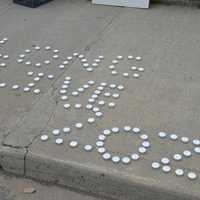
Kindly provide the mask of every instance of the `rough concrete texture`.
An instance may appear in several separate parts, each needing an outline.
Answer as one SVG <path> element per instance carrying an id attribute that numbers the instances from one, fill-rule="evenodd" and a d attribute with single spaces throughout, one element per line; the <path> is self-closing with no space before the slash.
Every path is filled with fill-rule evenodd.
<path id="1" fill-rule="evenodd" d="M 24 163 L 25 158 L 26 150 L 25 148 L 13 148 L 9 147 L 1 146 L 0 153 L 0 161 L 1 167 L 7 171 L 11 172 L 18 175 L 24 175 L 24 169 L 25 161 Z"/>
<path id="2" fill-rule="evenodd" d="M 200 31 L 199 10 L 195 8 L 171 7 L 154 5 L 148 10 L 143 10 L 92 5 L 90 2 L 82 1 L 71 2 L 62 0 L 54 1 L 34 10 L 15 5 L 8 4 L 6 0 L 1 5 L 9 9 L 0 9 L 0 24 L 2 28 L 1 36 L 9 36 L 9 41 L 2 50 L 9 53 L 12 58 L 7 69 L 0 71 L 0 80 L 25 85 L 29 80 L 25 74 L 29 69 L 16 63 L 16 56 L 33 45 L 50 45 L 61 50 L 61 58 L 47 68 L 41 68 L 46 73 L 53 73 L 57 76 L 51 83 L 43 79 L 39 84 L 42 93 L 37 95 L 20 92 L 15 93 L 7 88 L 1 89 L 0 114 L 0 121 L 2 145 L 7 148 L 11 156 L 14 149 L 26 149 L 21 161 L 21 165 L 26 176 L 65 185 L 104 196 L 121 199 L 200 199 L 199 187 L 200 183 L 199 179 L 191 181 L 185 177 L 176 177 L 173 171 L 177 168 L 182 168 L 187 172 L 191 170 L 199 174 L 200 157 L 197 155 L 179 162 L 172 161 L 172 172 L 168 174 L 151 169 L 151 161 L 159 161 L 162 156 L 171 156 L 175 153 L 179 153 L 188 148 L 191 149 L 191 145 L 167 140 L 162 140 L 157 137 L 157 132 L 162 130 L 191 138 L 199 137 L 199 68 L 199 35 Z M 70 93 L 86 81 L 92 79 L 99 83 L 103 81 L 125 85 L 125 90 L 120 93 L 120 98 L 116 100 L 116 109 L 103 108 L 104 117 L 91 126 L 85 122 L 90 115 L 89 111 L 64 111 L 58 93 L 61 85 L 66 75 L 72 76 L 72 88 L 69 89 Z M 141 127 L 143 133 L 148 133 L 151 144 L 150 150 L 141 159 L 128 165 L 116 164 L 103 160 L 96 150 L 86 154 L 82 146 L 89 143 L 94 145 L 98 136 L 103 129 L 115 126 L 123 127 L 128 124 Z M 121 54 L 125 56 L 131 54 L 143 56 L 143 60 L 139 63 L 126 61 L 118 64 L 117 69 L 120 74 L 128 70 L 131 65 L 143 66 L 145 70 L 140 79 L 126 79 L 121 76 L 111 76 L 107 67 L 116 56 Z M 66 71 L 60 71 L 55 68 L 67 56 L 71 55 L 74 51 L 83 52 L 90 61 L 100 54 L 104 55 L 105 59 L 95 72 L 89 73 L 83 70 L 79 61 L 72 62 Z M 137 150 L 140 140 L 133 136 L 116 135 L 106 141 L 106 148 L 116 154 L 129 154 Z M 70 125 L 78 121 L 84 122 L 84 128 L 64 137 L 64 145 L 56 145 L 50 131 L 55 128 L 62 128 L 66 125 Z M 18 159 L 15 153 L 12 158 L 5 157 L 8 153 L 3 150 L 1 154 L 1 165 L 5 170 L 13 172 L 9 163 L 18 163 Z M 80 144 L 79 148 L 73 149 L 68 146 L 69 141 L 74 139 L 79 140 Z M 84 105 L 92 90 L 77 99 Z M 40 135 L 44 133 L 48 134 L 50 138 L 48 142 L 40 142 Z M 48 57 L 47 53 L 41 52 L 33 58 L 40 60 Z M 75 100 L 69 101 L 74 104 Z"/>
<path id="3" fill-rule="evenodd" d="M 0 172 L 0 199 L 3 200 L 36 200 L 34 199 L 41 200 L 64 200 L 62 199 L 71 200 L 98 200 L 99 198 L 92 197 L 82 193 L 78 193 L 65 188 L 59 187 L 52 185 L 49 184 L 47 185 L 43 183 L 40 183 L 30 180 L 13 176 Z M 34 193 L 26 194 L 25 194 L 23 190 L 27 188 L 32 188 L 36 191 Z"/>

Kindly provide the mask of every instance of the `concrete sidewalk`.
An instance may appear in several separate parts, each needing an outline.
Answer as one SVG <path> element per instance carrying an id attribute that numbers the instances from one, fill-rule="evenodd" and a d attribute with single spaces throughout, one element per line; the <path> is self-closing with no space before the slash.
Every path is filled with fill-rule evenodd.
<path id="1" fill-rule="evenodd" d="M 0 8 L 1 38 L 8 36 L 9 40 L 1 47 L 1 53 L 9 55 L 10 59 L 6 60 L 7 66 L 0 71 L 0 81 L 9 84 L 4 88 L 0 88 L 0 132 L 2 144 L 0 162 L 4 170 L 34 178 L 67 186 L 113 199 L 193 199 L 200 199 L 199 185 L 200 179 L 190 180 L 187 176 L 189 172 L 193 172 L 199 177 L 199 154 L 194 152 L 195 145 L 191 144 L 193 139 L 199 139 L 199 66 L 199 41 L 200 25 L 198 8 L 172 7 L 154 5 L 150 10 L 144 10 L 90 5 L 90 2 L 82 1 L 71 2 L 62 0 L 54 1 L 46 5 L 34 10 L 15 5 L 9 4 L 4 0 L 6 11 Z M 96 142 L 104 129 L 120 128 L 120 133 L 124 133 L 123 126 L 141 127 L 141 134 L 113 134 L 106 139 L 105 146 L 109 153 L 122 157 L 137 152 L 143 141 L 147 141 L 147 135 L 151 146 L 144 155 L 142 152 L 138 161 L 131 160 L 130 164 L 115 163 L 110 160 L 104 160 L 97 151 Z M 105 87 L 104 92 L 120 94 L 119 98 L 107 98 L 101 95 L 99 100 L 116 103 L 116 108 L 109 108 L 106 104 L 101 110 L 103 114 L 102 118 L 95 117 L 96 121 L 92 125 L 87 122 L 88 117 L 94 117 L 94 113 L 84 108 L 90 96 L 102 82 L 124 86 L 124 90 Z M 86 71 L 79 59 L 73 57 L 72 61 L 68 58 L 69 64 L 63 69 L 57 68 L 70 56 L 75 52 L 83 53 L 90 64 L 100 55 L 106 56 L 93 72 Z M 45 77 L 35 84 L 41 90 L 39 95 L 32 92 L 14 91 L 10 88 L 14 83 L 24 87 L 34 79 L 25 74 L 30 71 L 37 73 L 44 73 Z M 63 106 L 64 102 L 60 99 L 61 87 L 65 79 L 70 76 L 72 80 L 67 94 L 72 107 L 67 111 Z M 170 157 L 171 172 L 165 173 L 160 169 L 151 169 L 152 162 L 159 162 L 164 157 Z M 39 68 L 16 62 L 20 54 L 26 54 L 25 61 L 37 62 L 41 63 L 48 59 L 52 62 Z M 69 95 L 86 82 L 93 79 L 96 83 L 77 97 Z M 125 57 L 116 64 L 117 75 L 113 76 L 108 68 L 119 54 Z M 185 150 L 189 150 L 193 153 L 191 158 L 184 158 L 180 161 L 176 161 L 172 158 L 174 154 L 181 154 Z M 138 78 L 132 77 L 131 66 L 144 67 L 145 72 L 136 72 L 142 75 Z M 43 49 L 48 45 L 55 49 L 60 50 L 58 59 L 52 59 L 53 54 Z M 127 55 L 142 56 L 141 61 L 127 59 Z M 157 132 L 164 131 L 168 133 L 168 137 L 164 139 L 159 138 Z M 63 134 L 62 129 L 68 125 L 72 130 L 71 134 Z M 175 169 L 184 169 L 184 175 L 179 177 L 175 173 Z M 93 150 L 88 152 L 83 149 L 86 144 L 92 144 Z M 79 145 L 75 148 L 70 147 L 70 141 L 78 141 Z M 77 103 L 82 103 L 83 108 L 79 110 L 72 108 Z M 60 145 L 55 144 L 56 138 L 62 138 L 65 142 Z M 45 143 L 39 138 L 44 134 L 50 137 Z M 56 137 L 51 133 L 58 128 L 62 133 Z M 78 122 L 82 122 L 84 126 L 81 130 L 74 126 Z M 176 134 L 179 138 L 175 141 L 169 138 L 172 133 Z M 49 80 L 46 76 L 53 73 L 55 79 Z M 128 72 L 131 77 L 125 78 L 122 74 Z M 24 53 L 25 49 L 31 49 L 31 54 Z M 42 50 L 34 50 L 37 45 L 41 46 Z"/>

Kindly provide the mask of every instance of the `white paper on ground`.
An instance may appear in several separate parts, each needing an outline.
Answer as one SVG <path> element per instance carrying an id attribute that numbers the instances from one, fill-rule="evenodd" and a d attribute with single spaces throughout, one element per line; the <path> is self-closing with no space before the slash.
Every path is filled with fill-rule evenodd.
<path id="1" fill-rule="evenodd" d="M 111 5 L 116 6 L 130 7 L 141 8 L 148 8 L 149 6 L 149 0 L 92 0 L 92 3 L 95 4 Z"/>

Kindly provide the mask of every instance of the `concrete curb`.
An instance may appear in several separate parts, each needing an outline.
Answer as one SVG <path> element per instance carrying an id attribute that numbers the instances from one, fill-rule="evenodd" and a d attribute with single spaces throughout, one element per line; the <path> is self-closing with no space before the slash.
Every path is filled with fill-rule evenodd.
<path id="1" fill-rule="evenodd" d="M 24 167 L 25 161 L 24 163 L 25 159 L 26 149 L 22 148 L 17 148 L 5 147 L 1 147 L 0 150 L 0 165 L 2 169 L 8 172 L 19 175 L 24 175 L 25 165 Z"/>
<path id="2" fill-rule="evenodd" d="M 200 197 L 191 196 L 186 193 L 178 192 L 178 190 L 170 191 L 163 188 L 159 188 L 159 184 L 154 182 L 151 180 L 144 179 L 135 176 L 134 179 L 128 177 L 121 173 L 120 175 L 117 171 L 111 171 L 105 170 L 101 168 L 94 168 L 83 165 L 79 163 L 68 161 L 63 161 L 55 159 L 50 160 L 49 158 L 43 157 L 34 154 L 28 153 L 25 161 L 26 163 L 26 177 L 34 179 L 41 181 L 52 182 L 62 186 L 65 186 L 99 196 L 113 199 L 134 200 L 150 200 L 154 199 L 173 200 L 199 200 Z"/>
<path id="3" fill-rule="evenodd" d="M 149 179 L 143 179 L 142 177 L 134 176 L 134 178 L 131 178 L 122 173 L 119 174 L 118 171 L 112 171 L 106 170 L 102 168 L 94 168 L 86 166 L 76 162 L 59 160 L 55 158 L 50 159 L 46 157 L 31 153 L 32 152 L 27 153 L 26 149 L 19 149 L 8 147 L 2 147 L 0 150 L 0 164 L 4 171 L 23 176 L 36 180 L 68 187 L 74 190 L 82 191 L 91 194 L 98 196 L 112 199 L 135 200 L 150 200 L 154 199 L 173 200 L 200 200 L 200 198 L 192 194 L 192 195 L 179 191 L 175 187 L 173 191 L 159 186 L 158 182 L 155 182 Z"/>

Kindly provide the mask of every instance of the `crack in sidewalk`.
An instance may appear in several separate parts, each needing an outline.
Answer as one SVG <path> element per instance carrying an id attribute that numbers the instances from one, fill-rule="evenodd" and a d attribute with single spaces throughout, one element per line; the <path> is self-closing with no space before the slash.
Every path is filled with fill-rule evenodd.
<path id="1" fill-rule="evenodd" d="M 102 38 L 102 37 L 104 34 L 109 28 L 113 23 L 120 15 L 123 11 L 121 10 L 119 11 L 114 15 L 113 16 L 108 22 L 109 23 L 106 23 L 102 30 L 98 32 L 100 33 L 97 34 L 97 39 L 96 39 L 92 41 L 88 44 L 85 46 L 84 51 L 90 51 L 91 47 L 99 42 Z"/>
<path id="2" fill-rule="evenodd" d="M 56 105 L 52 106 L 54 108 L 53 109 L 48 119 L 45 124 L 45 125 L 40 132 L 40 133 L 32 137 L 32 138 L 28 144 L 29 145 L 23 146 L 21 146 L 10 144 L 5 143 L 6 138 L 12 133 L 12 131 L 8 131 L 7 133 L 3 135 L 3 138 L 1 144 L 4 147 L 8 147 L 14 149 L 20 149 L 25 150 L 24 154 L 23 155 L 23 160 L 24 164 L 23 175 L 26 176 L 26 168 L 27 156 L 28 156 L 31 145 L 34 143 L 41 134 L 42 131 L 46 130 L 47 127 L 49 123 L 55 115 L 55 110 L 57 103 L 54 98 L 54 102 Z M 58 88 L 55 85 L 58 80 L 63 76 L 64 76 L 63 73 L 60 73 L 57 78 L 55 78 L 50 87 L 47 91 L 48 92 L 44 93 L 35 100 L 32 104 L 31 110 L 26 112 L 20 117 L 19 117 L 16 124 L 21 124 L 25 118 L 29 115 L 30 111 L 33 112 L 34 109 L 45 95 L 46 94 L 50 93 L 50 96 L 53 96 L 55 92 Z M 109 20 L 98 34 L 96 34 L 96 36 L 97 38 L 92 41 L 83 48 L 83 51 L 85 51 L 89 52 L 92 46 L 98 43 L 101 39 L 103 35 L 109 28 L 113 23 L 119 16 L 121 12 L 122 11 L 117 11 L 117 13 L 113 15 L 113 17 Z M 77 60 L 75 60 L 71 62 L 67 69 L 71 68 L 74 63 Z M 17 126 L 15 125 L 14 125 L 13 128 Z"/>

